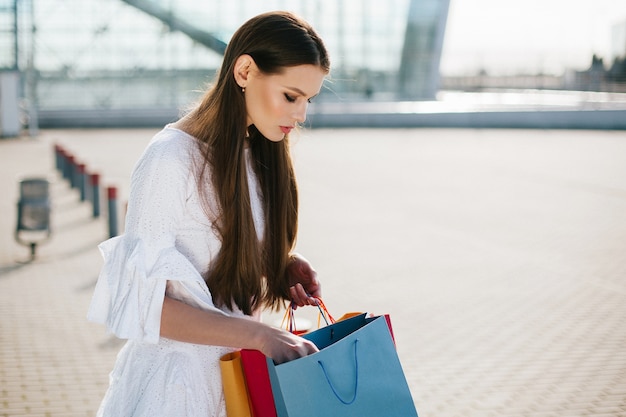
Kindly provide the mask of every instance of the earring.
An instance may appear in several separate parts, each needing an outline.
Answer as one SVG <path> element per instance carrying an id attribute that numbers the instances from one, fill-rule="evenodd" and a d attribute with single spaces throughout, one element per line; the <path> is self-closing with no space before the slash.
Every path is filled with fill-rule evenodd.
<path id="1" fill-rule="evenodd" d="M 245 87 L 242 87 L 241 91 L 242 89 L 242 93 L 245 93 Z"/>

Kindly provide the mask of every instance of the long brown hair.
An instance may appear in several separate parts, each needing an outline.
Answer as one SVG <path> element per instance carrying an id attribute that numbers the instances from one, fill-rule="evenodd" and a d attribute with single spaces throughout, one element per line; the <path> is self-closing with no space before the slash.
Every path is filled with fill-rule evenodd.
<path id="1" fill-rule="evenodd" d="M 317 65 L 328 73 L 330 64 L 327 52 L 321 39 L 309 24 L 288 12 L 271 12 L 254 17 L 242 25 L 234 34 L 226 49 L 222 65 L 211 88 L 207 91 L 201 101 L 182 122 L 183 129 L 198 139 L 205 163 L 199 173 L 198 186 L 204 202 L 211 199 L 205 186 L 207 178 L 211 180 L 219 207 L 218 219 L 214 224 L 221 239 L 221 250 L 210 265 L 205 279 L 216 304 L 233 308 L 233 303 L 248 316 L 260 305 L 276 308 L 289 297 L 289 283 L 285 273 L 290 251 L 294 249 L 298 219 L 298 193 L 287 137 L 278 143 L 266 139 L 254 126 L 246 127 L 247 116 L 244 96 L 234 77 L 234 64 L 239 56 L 247 54 L 253 58 L 260 71 L 265 74 L 278 74 L 286 67 L 307 64 Z M 265 220 L 265 230 L 262 244 L 258 240 L 252 216 L 244 149 L 248 134 L 253 166 L 261 188 Z"/>

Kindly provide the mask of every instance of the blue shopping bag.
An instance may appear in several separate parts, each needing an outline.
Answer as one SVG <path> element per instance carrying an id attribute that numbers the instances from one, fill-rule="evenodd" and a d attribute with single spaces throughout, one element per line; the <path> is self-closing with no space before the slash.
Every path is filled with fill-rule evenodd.
<path id="1" fill-rule="evenodd" d="M 384 316 L 369 318 L 362 314 L 346 320 L 340 321 L 302 336 L 315 343 L 320 352 L 293 361 L 277 365 L 268 357 L 267 361 L 269 374 L 278 417 L 313 417 L 318 416 L 365 417 L 369 416 L 400 417 L 417 417 L 417 411 L 395 348 L 395 344 Z"/>

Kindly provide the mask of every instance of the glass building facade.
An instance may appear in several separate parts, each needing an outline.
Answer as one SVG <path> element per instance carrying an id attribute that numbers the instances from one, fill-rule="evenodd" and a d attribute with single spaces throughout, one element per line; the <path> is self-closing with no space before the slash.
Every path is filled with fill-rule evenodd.
<path id="1" fill-rule="evenodd" d="M 449 0 L 272 0 L 261 2 L 254 0 L 219 0 L 202 2 L 191 0 L 0 0 L 0 70 L 20 72 L 22 104 L 27 113 L 37 113 L 42 126 L 55 119 L 71 124 L 70 116 L 80 119 L 81 114 L 98 113 L 123 118 L 133 114 L 170 114 L 189 105 L 212 78 L 221 61 L 221 51 L 236 28 L 247 19 L 261 12 L 281 9 L 295 12 L 310 22 L 324 39 L 331 54 L 332 73 L 319 99 L 332 101 L 411 100 L 433 99 L 438 86 L 439 64 Z"/>

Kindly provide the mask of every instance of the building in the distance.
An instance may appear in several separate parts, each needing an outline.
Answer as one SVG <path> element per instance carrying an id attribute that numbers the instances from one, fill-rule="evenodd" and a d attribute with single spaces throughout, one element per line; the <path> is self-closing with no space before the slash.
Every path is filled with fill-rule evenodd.
<path id="1" fill-rule="evenodd" d="M 31 121 L 37 118 L 42 126 L 80 125 L 98 121 L 102 124 L 155 124 L 174 117 L 194 100 L 219 67 L 223 50 L 234 30 L 247 19 L 261 12 L 281 9 L 295 12 L 313 24 L 325 41 L 331 54 L 332 74 L 321 96 L 321 101 L 408 100 L 434 99 L 439 84 L 439 64 L 449 4 L 449 0 L 273 0 L 260 2 L 256 0 L 218 0 L 202 2 L 185 0 L 0 0 L 0 69 L 19 72 L 22 93 L 21 104 Z"/>

